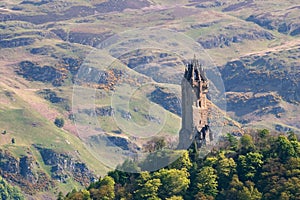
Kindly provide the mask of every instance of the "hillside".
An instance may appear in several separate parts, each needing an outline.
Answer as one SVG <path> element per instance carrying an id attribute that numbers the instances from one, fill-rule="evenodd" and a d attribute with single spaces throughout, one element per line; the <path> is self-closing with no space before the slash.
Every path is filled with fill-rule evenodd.
<path id="1" fill-rule="evenodd" d="M 209 98 L 213 106 L 211 120 L 217 134 L 231 133 L 239 135 L 249 128 L 265 128 L 282 132 L 293 131 L 300 134 L 299 110 L 300 72 L 299 73 L 300 43 L 299 2 L 295 0 L 286 1 L 222 0 L 88 0 L 1 0 L 0 5 L 0 126 L 0 175 L 7 181 L 19 187 L 29 199 L 54 198 L 60 190 L 65 193 L 75 187 L 80 189 L 99 177 L 104 175 L 134 153 L 144 153 L 146 147 L 154 136 L 165 138 L 168 142 L 168 148 L 175 149 L 181 121 L 180 92 L 180 84 L 184 71 L 184 64 L 195 55 L 204 63 L 206 72 L 211 81 Z M 53 121 L 57 118 L 63 118 L 65 123 L 62 128 L 56 127 Z"/>

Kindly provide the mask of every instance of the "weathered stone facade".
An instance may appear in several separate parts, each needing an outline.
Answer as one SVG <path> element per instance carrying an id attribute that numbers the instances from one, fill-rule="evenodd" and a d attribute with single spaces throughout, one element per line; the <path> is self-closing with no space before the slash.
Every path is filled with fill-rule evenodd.
<path id="1" fill-rule="evenodd" d="M 182 90 L 182 128 L 179 134 L 179 149 L 188 149 L 194 140 L 198 148 L 204 145 L 209 144 L 209 142 L 213 140 L 213 136 L 210 132 L 208 118 L 208 106 L 207 102 L 208 84 L 208 80 L 205 75 L 204 71 L 198 60 L 197 61 L 195 57 L 194 60 L 186 66 L 184 77 L 181 84 Z"/>

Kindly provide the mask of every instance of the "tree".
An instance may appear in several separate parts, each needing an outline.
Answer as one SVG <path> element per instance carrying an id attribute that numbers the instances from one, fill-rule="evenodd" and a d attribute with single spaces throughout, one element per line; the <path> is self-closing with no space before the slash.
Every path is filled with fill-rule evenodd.
<path id="1" fill-rule="evenodd" d="M 246 153 L 254 150 L 255 145 L 254 144 L 252 136 L 248 134 L 246 134 L 242 136 L 240 140 L 241 146 L 241 151 L 242 153 Z"/>
<path id="2" fill-rule="evenodd" d="M 132 161 L 133 160 L 126 159 L 122 165 L 117 166 L 117 168 L 120 172 L 121 171 L 136 173 L 141 171 L 141 170 L 137 165 L 137 163 Z"/>
<path id="3" fill-rule="evenodd" d="M 24 200 L 24 196 L 21 193 L 17 188 L 12 186 L 5 181 L 1 176 L 0 178 L 0 199 L 11 200 Z"/>
<path id="4" fill-rule="evenodd" d="M 161 179 L 153 179 L 146 181 L 146 182 L 140 189 L 135 192 L 136 193 L 135 198 L 138 199 L 146 199 L 144 200 L 153 199 L 161 199 L 158 196 L 158 192 L 159 188 L 162 184 L 160 180 Z"/>
<path id="5" fill-rule="evenodd" d="M 237 175 L 235 174 L 232 179 L 227 189 L 222 191 L 221 194 L 218 199 L 223 199 L 238 200 L 239 192 L 243 190 L 243 184 L 239 179 Z"/>
<path id="6" fill-rule="evenodd" d="M 203 192 L 199 192 L 194 196 L 194 200 L 214 200 L 215 198 L 211 196 L 208 196 L 202 193 Z"/>
<path id="7" fill-rule="evenodd" d="M 179 152 L 182 154 L 178 159 L 168 166 L 168 168 L 183 169 L 183 168 L 190 169 L 192 166 L 192 164 L 187 150 L 186 150 Z"/>
<path id="8" fill-rule="evenodd" d="M 222 150 L 217 156 L 216 167 L 218 178 L 218 183 L 220 188 L 224 188 L 228 185 L 231 180 L 233 175 L 236 171 L 236 167 L 237 165 L 233 159 L 234 158 L 228 158 L 226 157 L 224 152 Z"/>
<path id="9" fill-rule="evenodd" d="M 54 123 L 57 127 L 62 128 L 64 125 L 64 119 L 62 118 L 56 118 L 54 122 Z"/>
<path id="10" fill-rule="evenodd" d="M 163 199 L 178 195 L 180 196 L 183 195 L 189 186 L 190 182 L 189 178 L 189 174 L 186 169 L 180 169 L 182 170 L 174 169 L 162 169 L 157 172 L 154 173 L 154 178 L 160 179 L 160 180 L 162 184 L 160 188 L 159 189 L 159 197 Z"/>
<path id="11" fill-rule="evenodd" d="M 292 145 L 291 141 L 289 141 L 286 137 L 281 135 L 282 136 L 279 136 L 276 142 L 276 152 L 278 156 L 281 160 L 286 161 L 291 157 L 295 157 L 296 156 L 296 152 L 293 145 Z"/>
<path id="12" fill-rule="evenodd" d="M 60 191 L 58 195 L 57 200 L 64 200 L 64 196 L 62 192 Z"/>
<path id="13" fill-rule="evenodd" d="M 90 188 L 89 190 L 91 198 L 95 200 L 110 200 L 114 199 L 115 196 L 114 189 L 115 182 L 113 178 L 109 176 L 105 176 L 102 180 L 99 180 L 99 184 L 96 184 L 96 188 Z"/>
<path id="14" fill-rule="evenodd" d="M 219 199 L 241 200 L 260 200 L 262 196 L 262 194 L 254 187 L 254 183 L 247 181 L 245 185 L 241 182 L 236 174 L 233 177 L 232 181 L 231 181 L 227 190 L 223 190 L 220 195 Z"/>
<path id="15" fill-rule="evenodd" d="M 84 191 L 72 191 L 72 192 L 68 194 L 66 198 L 62 198 L 62 199 L 69 200 L 91 200 L 90 195 L 90 193 L 86 190 L 82 190 Z"/>
<path id="16" fill-rule="evenodd" d="M 118 183 L 122 185 L 123 187 L 127 182 L 128 184 L 128 178 L 129 180 L 130 174 L 127 172 L 118 170 L 117 168 L 116 170 L 109 172 L 108 171 L 108 176 L 112 177 L 116 183 Z"/>
<path id="17" fill-rule="evenodd" d="M 241 155 L 239 155 L 238 160 L 238 170 L 239 174 L 243 181 L 244 180 L 254 180 L 254 179 L 256 175 L 262 167 L 263 163 L 263 155 L 259 153 L 250 152 L 245 155 L 247 156 Z"/>
<path id="18" fill-rule="evenodd" d="M 215 171 L 212 167 L 202 167 L 199 172 L 196 181 L 197 179 L 197 186 L 198 192 L 202 193 L 206 196 L 211 196 L 215 197 L 217 195 L 218 191 L 218 185 L 217 178 L 218 178 Z"/>
<path id="19" fill-rule="evenodd" d="M 237 138 L 232 135 L 233 134 L 227 133 L 226 138 L 228 140 L 230 147 L 230 149 L 234 151 L 237 150 L 238 146 L 238 142 Z"/>
<path id="20" fill-rule="evenodd" d="M 156 137 L 146 143 L 144 146 L 144 149 L 149 152 L 154 152 L 160 150 L 162 150 L 166 145 L 165 139 L 162 137 Z"/>
<path id="21" fill-rule="evenodd" d="M 166 200 L 185 200 L 181 197 L 183 196 L 173 196 L 169 198 L 166 198 Z"/>
<path id="22" fill-rule="evenodd" d="M 259 130 L 258 133 L 259 137 L 263 139 L 267 137 L 268 135 L 269 137 L 270 131 L 266 129 L 261 129 L 263 130 Z"/>
<path id="23" fill-rule="evenodd" d="M 255 187 L 253 182 L 247 181 L 243 187 L 242 191 L 239 192 L 238 196 L 239 198 L 237 199 L 250 200 L 260 200 L 262 197 L 262 195 Z"/>

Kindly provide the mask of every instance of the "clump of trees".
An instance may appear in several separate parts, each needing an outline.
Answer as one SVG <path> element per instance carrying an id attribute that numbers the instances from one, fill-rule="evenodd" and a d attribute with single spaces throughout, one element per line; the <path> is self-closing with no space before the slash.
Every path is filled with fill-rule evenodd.
<path id="1" fill-rule="evenodd" d="M 24 200 L 24 197 L 18 188 L 14 187 L 10 185 L 1 177 L 0 178 L 0 199 L 11 200 Z"/>
<path id="2" fill-rule="evenodd" d="M 54 122 L 54 123 L 57 127 L 62 128 L 63 127 L 65 122 L 63 118 L 56 118 Z"/>
<path id="3" fill-rule="evenodd" d="M 108 173 L 108 175 L 96 182 L 91 184 L 87 189 L 79 191 L 74 190 L 68 194 L 64 199 L 92 199 L 111 200 L 115 199 L 138 200 L 142 199 L 149 200 L 179 200 L 183 199 L 190 200 L 229 200 L 233 199 L 242 200 L 253 200 L 284 199 L 295 200 L 300 198 L 300 144 L 299 140 L 295 134 L 291 132 L 287 134 L 273 135 L 267 130 L 259 130 L 244 135 L 239 139 L 229 134 L 224 139 L 226 144 L 219 149 L 212 152 L 204 158 L 199 158 L 194 148 L 187 151 L 182 151 L 182 156 L 176 161 L 167 167 L 154 172 L 142 172 L 138 174 L 132 174 L 116 170 Z M 135 164 L 127 162 L 127 166 Z"/>

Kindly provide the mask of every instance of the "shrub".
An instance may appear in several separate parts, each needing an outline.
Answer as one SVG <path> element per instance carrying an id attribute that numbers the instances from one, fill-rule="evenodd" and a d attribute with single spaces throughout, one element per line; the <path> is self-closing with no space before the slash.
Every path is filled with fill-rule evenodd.
<path id="1" fill-rule="evenodd" d="M 64 119 L 62 118 L 56 118 L 54 122 L 54 123 L 57 127 L 62 128 L 64 125 Z"/>

